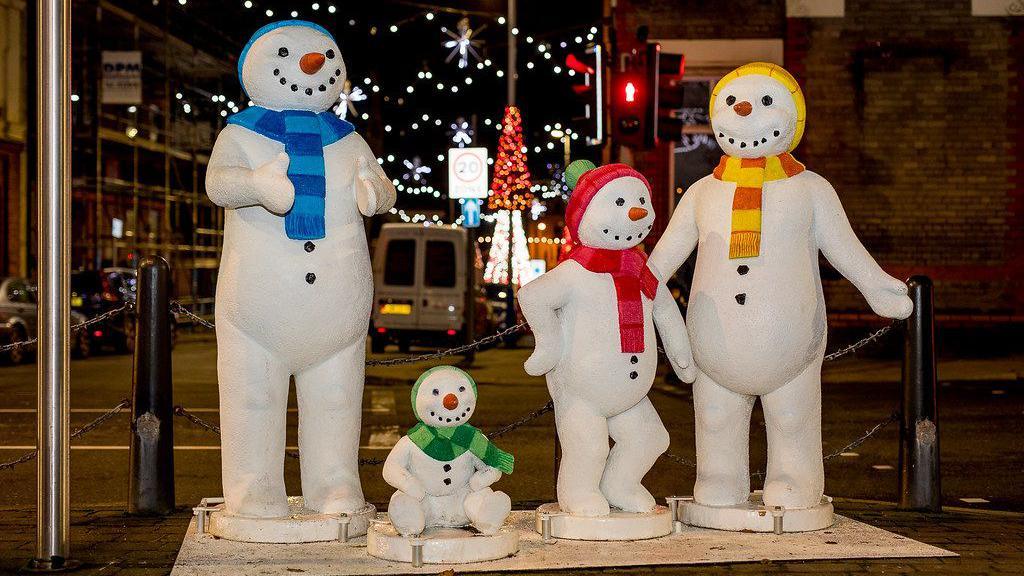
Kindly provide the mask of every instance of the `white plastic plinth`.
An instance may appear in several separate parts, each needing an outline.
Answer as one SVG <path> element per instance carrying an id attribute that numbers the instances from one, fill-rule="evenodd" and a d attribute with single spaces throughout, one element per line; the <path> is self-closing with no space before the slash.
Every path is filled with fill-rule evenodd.
<path id="1" fill-rule="evenodd" d="M 340 525 L 347 519 L 347 537 L 352 538 L 366 534 L 371 519 L 375 517 L 377 511 L 373 505 L 367 503 L 362 510 L 344 515 L 345 519 L 339 514 L 325 514 L 305 508 L 303 497 L 289 497 L 289 516 L 270 518 L 261 518 L 226 514 L 222 504 L 209 514 L 209 534 L 224 539 L 243 542 L 262 543 L 303 543 L 340 540 L 343 532 Z"/>
<path id="2" fill-rule="evenodd" d="M 775 509 L 764 505 L 761 492 L 754 492 L 746 503 L 732 506 L 709 506 L 689 500 L 680 503 L 680 517 L 684 523 L 693 526 L 729 531 L 775 532 L 775 518 L 781 516 L 782 532 L 804 532 L 824 529 L 834 525 L 835 517 L 831 497 L 823 496 L 819 504 L 810 508 L 796 509 Z"/>
<path id="3" fill-rule="evenodd" d="M 495 560 L 514 555 L 519 551 L 519 533 L 511 524 L 506 524 L 495 535 L 484 535 L 467 528 L 428 528 L 417 537 L 402 537 L 389 522 L 382 521 L 373 523 L 367 534 L 367 553 L 371 556 L 387 560 L 413 563 L 413 543 L 422 546 L 422 564 L 460 564 Z"/>
<path id="4" fill-rule="evenodd" d="M 535 514 L 536 532 L 543 534 L 543 518 L 549 516 L 551 537 L 558 539 L 598 541 L 621 541 L 642 540 L 663 537 L 672 533 L 672 519 L 669 510 L 663 506 L 657 506 L 649 513 L 634 513 L 613 509 L 609 515 L 591 517 L 579 516 L 563 513 L 557 503 L 548 503 L 539 507 Z"/>

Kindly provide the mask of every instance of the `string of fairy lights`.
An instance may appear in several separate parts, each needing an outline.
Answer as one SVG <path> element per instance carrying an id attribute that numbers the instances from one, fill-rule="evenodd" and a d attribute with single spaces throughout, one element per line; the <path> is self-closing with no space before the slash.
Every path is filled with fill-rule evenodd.
<path id="1" fill-rule="evenodd" d="M 389 87 L 369 76 L 347 81 L 334 111 L 340 118 L 370 120 L 367 103 L 370 98 L 379 98 L 390 107 L 400 109 L 410 104 L 414 95 L 450 96 L 464 94 L 486 85 L 480 81 L 486 77 L 502 79 L 508 72 L 484 54 L 481 33 L 490 26 L 505 27 L 506 17 L 447 8 L 423 9 L 392 21 L 359 17 L 339 18 L 339 6 L 332 2 L 316 2 L 280 9 L 279 3 L 243 0 L 240 7 L 257 15 L 261 12 L 267 19 L 294 18 L 322 19 L 328 16 L 339 19 L 339 24 L 351 28 L 362 26 L 370 37 L 389 38 L 412 26 L 434 25 L 438 30 L 438 48 L 445 64 L 442 75 L 425 65 L 412 76 Z M 510 32 L 520 38 L 521 52 L 520 75 L 547 72 L 555 76 L 574 77 L 578 72 L 565 64 L 565 57 L 595 41 L 599 29 L 592 25 L 583 25 L 564 30 L 540 34 L 528 34 L 515 27 Z M 382 123 L 384 134 L 402 136 L 417 132 L 433 137 L 443 130 L 450 138 L 450 145 L 462 147 L 500 135 L 504 128 L 500 120 L 485 116 L 474 127 L 463 116 L 444 118 L 424 112 L 407 118 L 403 121 Z M 379 164 L 388 165 L 396 188 L 405 195 L 446 200 L 446 194 L 428 181 L 444 172 L 432 166 L 433 156 L 402 158 L 389 154 L 378 158 Z M 204 102 L 222 119 L 253 103 L 235 100 L 224 94 L 211 94 L 190 86 L 174 93 L 174 100 L 182 114 L 193 115 L 203 110 L 196 104 Z M 567 197 L 568 190 L 561 179 L 561 164 L 549 162 L 545 166 L 553 173 L 550 182 L 529 186 L 530 193 L 537 198 L 528 208 L 531 216 L 538 217 L 545 208 L 536 201 Z M 459 225 L 461 218 L 451 223 L 441 222 L 438 214 L 412 213 L 399 209 L 391 211 L 404 221 L 435 225 Z M 523 153 L 561 152 L 561 145 L 552 140 L 521 149 Z M 182 9 L 189 8 L 190 0 L 175 0 Z M 436 161 L 443 164 L 446 155 L 437 154 Z M 81 100 L 77 94 L 72 94 L 72 103 Z M 495 131 L 489 134 L 474 134 L 478 131 Z M 129 107 L 129 115 L 138 111 Z"/>

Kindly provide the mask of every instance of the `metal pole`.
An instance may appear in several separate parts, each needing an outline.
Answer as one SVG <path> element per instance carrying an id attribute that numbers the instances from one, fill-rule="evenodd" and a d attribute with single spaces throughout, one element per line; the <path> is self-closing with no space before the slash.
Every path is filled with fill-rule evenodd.
<path id="1" fill-rule="evenodd" d="M 29 564 L 30 569 L 44 571 L 67 569 L 74 563 L 69 560 L 69 368 L 70 310 L 69 301 L 70 175 L 70 90 L 70 0 L 42 0 L 38 3 L 37 90 L 38 191 L 39 303 L 38 327 L 37 498 L 37 544 L 34 558 Z"/>
<path id="2" fill-rule="evenodd" d="M 465 343 L 470 345 L 475 339 L 475 334 L 477 279 L 476 255 L 477 245 L 477 239 L 476 228 L 466 228 L 466 260 L 467 264 L 466 293 L 464 303 L 466 318 L 465 331 Z M 475 349 L 469 349 L 464 356 L 464 362 L 467 367 L 472 365 L 475 359 Z M 467 202 L 477 201 L 466 199 Z"/>
<path id="3" fill-rule="evenodd" d="M 516 0 L 508 0 L 507 33 L 508 42 L 507 83 L 507 98 L 509 106 L 515 106 L 516 98 L 517 64 L 516 27 Z M 513 224 L 513 209 L 507 210 L 508 218 L 508 252 L 506 260 L 507 272 L 506 317 L 506 328 L 510 328 L 516 324 L 517 317 L 516 310 L 514 268 L 515 232 Z M 506 345 L 510 347 L 517 341 L 517 335 L 511 334 L 505 341 Z"/>
<path id="4" fill-rule="evenodd" d="M 516 13 L 516 4 L 517 0 L 508 0 L 507 30 L 508 50 L 507 73 L 507 104 L 513 107 L 516 103 L 517 60 L 516 34 L 512 32 L 517 28 Z"/>
<path id="5" fill-rule="evenodd" d="M 158 256 L 144 258 L 139 265 L 137 275 L 138 281 L 136 307 L 137 312 L 132 380 L 132 407 L 128 512 L 135 514 L 169 514 L 175 508 L 173 438 L 173 413 L 171 360 L 170 267 L 164 259 Z"/>
<path id="6" fill-rule="evenodd" d="M 941 488 L 938 421 L 937 414 L 934 311 L 932 281 L 926 276 L 913 276 L 908 282 L 910 296 L 914 304 L 914 310 L 906 324 L 902 377 L 903 392 L 899 463 L 900 492 L 899 509 L 941 512 Z"/>

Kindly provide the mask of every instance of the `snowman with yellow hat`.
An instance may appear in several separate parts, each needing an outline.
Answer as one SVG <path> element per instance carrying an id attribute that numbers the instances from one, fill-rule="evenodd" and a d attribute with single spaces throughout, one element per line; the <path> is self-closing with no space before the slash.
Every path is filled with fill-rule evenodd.
<path id="1" fill-rule="evenodd" d="M 822 177 L 810 171 L 790 154 L 802 137 L 806 121 L 805 99 L 795 79 L 779 65 L 753 62 L 728 73 L 714 88 L 709 106 L 713 132 L 725 155 L 714 172 L 695 183 L 683 196 L 661 240 L 651 254 L 650 266 L 665 280 L 700 246 L 689 300 L 687 325 L 698 374 L 694 387 L 697 463 L 694 503 L 684 506 L 684 519 L 703 526 L 731 529 L 771 530 L 772 517 L 744 512 L 751 505 L 748 442 L 751 409 L 760 397 L 767 427 L 768 463 L 762 505 L 786 511 L 786 530 L 815 529 L 832 524 L 832 507 L 823 496 L 824 479 L 822 455 L 820 374 L 826 343 L 826 316 L 818 263 L 818 251 L 861 291 L 876 314 L 889 318 L 907 318 L 913 309 L 905 284 L 883 271 L 856 237 L 833 187 Z"/>

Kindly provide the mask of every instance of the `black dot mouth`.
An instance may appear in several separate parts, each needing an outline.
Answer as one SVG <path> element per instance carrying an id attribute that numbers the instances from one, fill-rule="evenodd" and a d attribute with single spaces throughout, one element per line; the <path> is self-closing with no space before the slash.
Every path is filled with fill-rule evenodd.
<path id="1" fill-rule="evenodd" d="M 738 143 L 739 148 L 744 149 L 748 147 L 748 145 L 752 147 L 758 147 L 768 142 L 768 137 L 761 137 L 760 139 L 756 138 L 750 141 L 740 140 Z M 728 143 L 731 144 L 736 145 L 737 141 L 735 137 L 728 137 L 722 132 L 718 132 L 718 138 L 727 138 Z M 782 131 L 775 129 L 777 130 L 773 130 L 773 137 L 778 138 Z"/>

